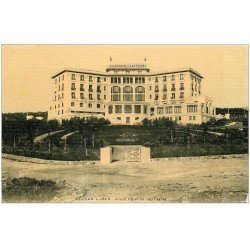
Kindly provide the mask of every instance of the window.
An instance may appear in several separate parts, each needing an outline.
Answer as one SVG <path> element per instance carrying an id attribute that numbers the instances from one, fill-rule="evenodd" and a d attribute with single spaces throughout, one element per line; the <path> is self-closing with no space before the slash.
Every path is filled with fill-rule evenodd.
<path id="1" fill-rule="evenodd" d="M 196 106 L 198 105 L 187 105 L 187 112 L 190 112 L 188 113 L 193 112 L 197 112 L 198 107 Z"/>
<path id="2" fill-rule="evenodd" d="M 58 115 L 60 115 L 60 110 L 58 110 Z"/>
<path id="3" fill-rule="evenodd" d="M 175 75 L 172 75 L 171 80 L 174 81 L 175 79 Z"/>
<path id="4" fill-rule="evenodd" d="M 123 88 L 123 101 L 133 101 L 133 88 L 129 86 L 127 86 Z"/>
<path id="5" fill-rule="evenodd" d="M 80 103 L 80 107 L 83 107 L 83 103 Z"/>
<path id="6" fill-rule="evenodd" d="M 57 108 L 56 104 L 55 106 L 55 110 Z"/>
<path id="7" fill-rule="evenodd" d="M 175 88 L 175 84 L 172 84 L 172 86 L 171 91 L 175 91 L 176 89 Z"/>
<path id="8" fill-rule="evenodd" d="M 168 114 L 173 113 L 173 111 L 172 106 L 168 106 L 164 109 L 166 109 L 166 113 Z"/>
<path id="9" fill-rule="evenodd" d="M 180 92 L 180 99 L 183 99 L 184 97 L 184 92 Z"/>
<path id="10" fill-rule="evenodd" d="M 106 86 L 104 86 L 104 91 L 106 91 Z"/>
<path id="11" fill-rule="evenodd" d="M 121 120 L 121 117 L 117 117 L 117 120 Z"/>
<path id="12" fill-rule="evenodd" d="M 71 86 L 71 90 L 76 90 L 75 85 L 75 83 L 72 83 Z"/>
<path id="13" fill-rule="evenodd" d="M 71 79 L 74 80 L 75 80 L 75 74 L 72 74 Z"/>
<path id="14" fill-rule="evenodd" d="M 63 115 L 63 110 L 61 112 Z"/>
<path id="15" fill-rule="evenodd" d="M 97 94 L 97 100 L 101 101 L 99 100 L 101 100 L 100 95 L 101 94 Z"/>
<path id="16" fill-rule="evenodd" d="M 166 81 L 167 80 L 165 75 L 164 77 L 163 75 L 163 81 Z"/>
<path id="17" fill-rule="evenodd" d="M 134 108 L 134 113 L 140 114 L 141 112 L 141 105 L 135 105 Z"/>
<path id="18" fill-rule="evenodd" d="M 106 100 L 106 95 L 104 95 L 104 100 Z"/>
<path id="19" fill-rule="evenodd" d="M 154 108 L 150 108 L 150 114 L 151 116 L 154 115 Z"/>
<path id="20" fill-rule="evenodd" d="M 81 75 L 80 78 L 81 81 L 84 81 L 84 75 Z"/>
<path id="21" fill-rule="evenodd" d="M 145 83 L 145 77 L 135 77 L 135 83 Z"/>
<path id="22" fill-rule="evenodd" d="M 159 92 L 159 85 L 156 85 L 155 88 L 155 92 Z"/>
<path id="23" fill-rule="evenodd" d="M 124 113 L 132 113 L 132 105 L 124 105 Z"/>
<path id="24" fill-rule="evenodd" d="M 101 90 L 101 86 L 99 84 L 97 87 L 97 92 L 99 92 L 100 94 Z"/>
<path id="25" fill-rule="evenodd" d="M 122 113 L 122 105 L 115 105 L 115 113 Z"/>
<path id="26" fill-rule="evenodd" d="M 155 82 L 158 82 L 158 77 L 155 77 Z"/>
<path id="27" fill-rule="evenodd" d="M 74 99 L 75 99 L 75 92 L 71 92 L 71 98 Z"/>
<path id="28" fill-rule="evenodd" d="M 180 80 L 183 80 L 183 74 L 180 74 Z"/>
<path id="29" fill-rule="evenodd" d="M 180 83 L 180 90 L 184 90 L 184 83 Z"/>
<path id="30" fill-rule="evenodd" d="M 60 76 L 59 78 L 59 83 L 60 81 Z"/>
<path id="31" fill-rule="evenodd" d="M 100 104 L 97 104 L 97 108 L 101 108 Z"/>
<path id="32" fill-rule="evenodd" d="M 175 99 L 175 93 L 172 93 L 171 99 Z"/>
<path id="33" fill-rule="evenodd" d="M 131 77 L 123 77 L 123 83 L 133 83 L 133 78 Z"/>
<path id="34" fill-rule="evenodd" d="M 152 99 L 152 95 L 150 95 L 149 98 Z"/>
<path id="35" fill-rule="evenodd" d="M 192 120 L 192 116 L 189 116 L 189 120 Z"/>
<path id="36" fill-rule="evenodd" d="M 99 77 L 97 77 L 97 82 L 101 82 L 101 78 Z"/>
<path id="37" fill-rule="evenodd" d="M 150 86 L 150 92 L 152 90 L 152 86 Z"/>
<path id="38" fill-rule="evenodd" d="M 60 108 L 60 104 L 58 104 L 58 108 Z"/>
<path id="39" fill-rule="evenodd" d="M 84 99 L 84 93 L 80 93 L 80 99 Z"/>
<path id="40" fill-rule="evenodd" d="M 64 93 L 62 93 L 62 100 L 64 97 Z"/>
<path id="41" fill-rule="evenodd" d="M 84 85 L 82 84 L 80 84 L 80 91 L 84 91 Z"/>
<path id="42" fill-rule="evenodd" d="M 148 106 L 144 105 L 143 108 L 143 113 L 146 114 L 147 114 Z"/>
<path id="43" fill-rule="evenodd" d="M 104 77 L 104 81 L 106 81 L 106 77 Z"/>
<path id="44" fill-rule="evenodd" d="M 89 90 L 88 88 L 89 92 L 93 92 L 93 88 L 92 85 L 89 85 Z"/>
<path id="45" fill-rule="evenodd" d="M 139 86 L 135 88 L 135 100 L 138 101 L 145 101 L 145 88 L 143 86 Z"/>
<path id="46" fill-rule="evenodd" d="M 196 116 L 193 116 L 193 120 L 196 120 Z"/>
<path id="47" fill-rule="evenodd" d="M 92 94 L 89 94 L 89 100 L 93 100 L 93 98 Z"/>
<path id="48" fill-rule="evenodd" d="M 115 86 L 111 88 L 111 101 L 120 101 L 121 99 L 121 91 L 120 87 L 116 86 Z"/>
<path id="49" fill-rule="evenodd" d="M 181 113 L 181 106 L 175 106 L 174 109 L 174 113 Z"/>
<path id="50" fill-rule="evenodd" d="M 89 82 L 92 82 L 93 81 L 92 76 L 89 76 Z"/>
<path id="51" fill-rule="evenodd" d="M 167 85 L 165 83 L 163 86 L 163 91 L 166 92 L 167 90 Z"/>
<path id="52" fill-rule="evenodd" d="M 90 108 L 92 108 L 92 103 L 89 103 L 88 106 Z"/>
<path id="53" fill-rule="evenodd" d="M 167 95 L 168 94 L 164 93 L 162 99 L 165 100 L 167 99 Z"/>
<path id="54" fill-rule="evenodd" d="M 64 104 L 62 102 L 62 107 L 64 107 Z"/>
<path id="55" fill-rule="evenodd" d="M 110 105 L 108 107 L 108 113 L 111 114 L 113 113 L 113 107 L 114 106 Z"/>
<path id="56" fill-rule="evenodd" d="M 62 92 L 64 89 L 64 84 L 62 82 Z"/>
<path id="57" fill-rule="evenodd" d="M 163 107 L 157 107 L 157 114 L 163 114 L 164 110 Z"/>
<path id="58" fill-rule="evenodd" d="M 58 91 L 60 91 L 60 84 L 58 87 Z"/>
<path id="59" fill-rule="evenodd" d="M 74 107 L 74 102 L 71 102 L 71 107 Z"/>
<path id="60" fill-rule="evenodd" d="M 62 80 L 64 80 L 64 75 L 62 75 Z"/>
<path id="61" fill-rule="evenodd" d="M 155 100 L 158 101 L 159 99 L 159 95 L 157 93 L 155 96 Z"/>

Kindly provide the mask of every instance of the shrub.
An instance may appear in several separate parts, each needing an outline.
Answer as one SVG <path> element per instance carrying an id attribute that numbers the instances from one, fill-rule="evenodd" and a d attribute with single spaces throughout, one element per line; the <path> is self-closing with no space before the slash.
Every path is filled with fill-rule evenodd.
<path id="1" fill-rule="evenodd" d="M 10 178 L 3 180 L 2 181 L 2 188 L 3 200 L 6 201 L 16 201 L 16 202 L 26 200 L 32 201 L 36 200 L 40 201 L 49 200 L 54 197 L 59 189 L 55 181 L 43 179 L 42 180 L 38 180 L 33 178 L 27 177 L 19 177 L 21 178 L 16 178 L 10 179 Z"/>

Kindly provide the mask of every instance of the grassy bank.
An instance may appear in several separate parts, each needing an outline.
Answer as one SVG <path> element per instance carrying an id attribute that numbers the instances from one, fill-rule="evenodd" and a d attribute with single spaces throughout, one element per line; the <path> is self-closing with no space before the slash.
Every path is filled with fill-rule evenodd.
<path id="1" fill-rule="evenodd" d="M 38 180 L 34 178 L 24 177 L 20 177 L 22 178 L 11 178 L 3 179 L 2 182 L 2 196 L 3 202 L 44 202 L 49 201 L 56 196 L 57 192 L 62 188 L 59 184 L 54 181 L 45 179 L 39 180 Z"/>
<path id="2" fill-rule="evenodd" d="M 246 143 L 242 143 L 240 144 L 234 144 L 236 145 L 229 144 L 219 145 L 209 144 L 191 145 L 189 148 L 185 145 L 162 146 L 156 147 L 151 148 L 151 157 L 154 158 L 175 157 L 199 156 L 214 155 L 218 155 L 239 154 L 244 154 L 248 153 L 248 144 Z"/>

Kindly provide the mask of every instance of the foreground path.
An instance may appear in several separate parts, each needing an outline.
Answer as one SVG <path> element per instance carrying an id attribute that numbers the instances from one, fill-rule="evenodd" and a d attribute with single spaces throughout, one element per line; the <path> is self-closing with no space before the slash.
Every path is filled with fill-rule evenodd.
<path id="1" fill-rule="evenodd" d="M 51 179 L 59 183 L 63 183 L 63 187 L 49 202 L 246 202 L 248 191 L 248 155 L 239 155 L 237 156 L 231 156 L 183 158 L 173 158 L 166 162 L 156 161 L 147 164 L 137 163 L 115 162 L 108 165 L 102 165 L 98 162 L 92 162 L 84 165 L 75 163 L 75 165 L 42 164 L 25 162 L 20 162 L 7 159 L 2 159 L 2 179 L 26 176 L 38 179 Z"/>

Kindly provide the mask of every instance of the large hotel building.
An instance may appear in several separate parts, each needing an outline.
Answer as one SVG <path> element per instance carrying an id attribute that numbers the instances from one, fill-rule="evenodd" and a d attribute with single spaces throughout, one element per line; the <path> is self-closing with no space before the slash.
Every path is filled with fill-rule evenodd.
<path id="1" fill-rule="evenodd" d="M 129 125 L 138 124 L 145 118 L 152 119 L 163 117 L 175 121 L 180 124 L 200 124 L 208 121 L 215 115 L 211 99 L 204 94 L 205 85 L 201 74 L 190 68 L 152 73 L 148 67 L 144 64 L 131 64 L 127 65 L 109 65 L 105 72 L 98 72 L 86 70 L 65 69 L 52 76 L 53 96 L 48 113 L 48 119 L 56 119 L 60 121 L 74 117 L 88 117 L 92 116 L 108 118 L 112 124 L 125 124 Z"/>

